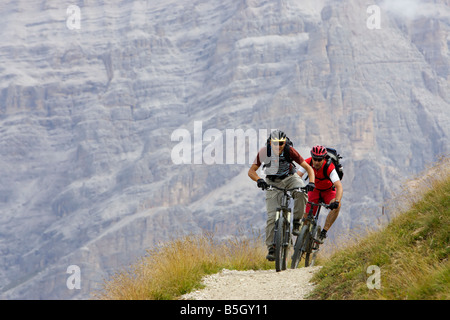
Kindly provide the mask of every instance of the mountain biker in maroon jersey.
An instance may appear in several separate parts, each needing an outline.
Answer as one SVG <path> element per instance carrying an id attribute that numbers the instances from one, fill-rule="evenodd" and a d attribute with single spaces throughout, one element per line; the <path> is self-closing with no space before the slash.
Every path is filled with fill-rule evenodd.
<path id="1" fill-rule="evenodd" d="M 333 163 L 330 163 L 326 171 L 326 163 L 325 159 L 327 154 L 327 149 L 324 147 L 319 145 L 313 147 L 311 150 L 311 157 L 305 160 L 313 169 L 315 176 L 315 186 L 314 190 L 308 192 L 308 201 L 315 203 L 318 203 L 320 198 L 327 204 L 329 204 L 331 210 L 326 219 L 324 227 L 321 232 L 320 236 L 320 240 L 326 239 L 327 232 L 338 216 L 340 210 L 343 191 L 342 185 Z M 304 218 L 306 219 L 310 209 L 310 204 L 307 203 Z M 297 173 L 302 177 L 305 172 L 306 171 L 301 167 Z M 315 205 L 313 213 L 316 214 L 317 208 Z"/>
<path id="2" fill-rule="evenodd" d="M 296 188 L 305 186 L 304 182 L 296 173 L 295 167 L 292 162 L 294 161 L 300 165 L 309 175 L 310 178 L 307 190 L 314 190 L 314 171 L 304 160 L 302 156 L 295 150 L 284 132 L 279 130 L 274 130 L 269 136 L 266 146 L 260 149 L 253 163 L 248 172 L 249 177 L 256 182 L 259 188 L 265 190 L 269 184 L 282 188 Z M 275 260 L 273 242 L 276 211 L 279 205 L 278 201 L 281 191 L 277 190 L 266 190 L 266 208 L 268 215 L 266 229 L 266 237 L 265 242 L 268 248 L 268 254 L 266 258 L 271 261 Z M 298 233 L 300 222 L 306 203 L 306 195 L 302 192 L 293 192 L 294 203 L 293 214 L 294 219 L 293 224 L 293 231 Z M 267 179 L 262 179 L 256 172 L 263 162 Z"/>

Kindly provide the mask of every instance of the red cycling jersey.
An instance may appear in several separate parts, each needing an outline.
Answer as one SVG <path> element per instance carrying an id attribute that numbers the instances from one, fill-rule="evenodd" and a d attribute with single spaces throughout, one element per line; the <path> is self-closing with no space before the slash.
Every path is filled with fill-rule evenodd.
<path id="1" fill-rule="evenodd" d="M 321 167 L 317 170 L 316 170 L 311 163 L 312 159 L 310 158 L 305 160 L 313 169 L 315 176 L 315 190 L 308 192 L 308 200 L 314 203 L 318 203 L 321 198 L 327 205 L 335 198 L 336 192 L 333 187 L 333 183 L 329 178 L 332 172 L 336 168 L 332 162 L 329 166 L 325 177 L 324 172 L 324 166 L 326 165 L 326 161 L 324 161 Z M 305 213 L 308 213 L 311 205 L 307 202 Z M 317 210 L 317 206 L 314 206 L 313 213 L 315 215 Z"/>
<path id="2" fill-rule="evenodd" d="M 326 161 L 324 161 L 320 169 L 316 170 L 312 164 L 311 161 L 312 161 L 311 157 L 305 160 L 312 168 L 314 170 L 315 178 L 315 188 L 321 191 L 324 191 L 329 189 L 333 187 L 333 183 L 332 182 L 329 178 L 331 173 L 335 168 L 334 164 L 330 162 L 330 164 L 327 171 L 327 175 L 325 176 L 323 170 L 324 172 L 324 167 L 326 163 Z"/>

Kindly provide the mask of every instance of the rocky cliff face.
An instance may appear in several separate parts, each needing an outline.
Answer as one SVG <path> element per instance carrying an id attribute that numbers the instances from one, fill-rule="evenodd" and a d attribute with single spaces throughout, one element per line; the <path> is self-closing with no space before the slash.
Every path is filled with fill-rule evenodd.
<path id="1" fill-rule="evenodd" d="M 264 195 L 247 176 L 248 162 L 253 160 L 254 152 L 247 149 L 246 163 L 206 164 L 199 156 L 210 151 L 211 142 L 205 134 L 210 129 L 224 141 L 223 158 L 238 146 L 225 140 L 227 129 L 256 131 L 283 128 L 302 155 L 307 156 L 311 146 L 317 144 L 335 146 L 344 157 L 344 200 L 341 214 L 333 229 L 333 236 L 361 227 L 370 227 L 382 220 L 380 203 L 401 186 L 400 179 L 419 172 L 428 163 L 449 152 L 450 105 L 449 50 L 450 11 L 448 1 L 374 1 L 380 13 L 369 11 L 365 1 L 165 1 L 156 4 L 152 1 L 123 1 L 112 4 L 101 1 L 79 2 L 79 29 L 72 23 L 73 13 L 63 4 L 40 0 L 7 2 L 1 6 L 0 85 L 0 281 L 1 298 L 63 299 L 87 297 L 110 272 L 133 261 L 154 244 L 185 233 L 215 230 L 218 236 L 234 235 L 240 229 L 262 229 L 265 223 Z M 174 164 L 171 153 L 180 142 L 171 140 L 173 132 L 180 129 L 191 134 L 191 164 Z M 79 265 L 81 272 L 81 289 L 69 290 L 66 285 L 68 265 Z M 202 124 L 199 148 L 195 146 L 195 122 Z"/>

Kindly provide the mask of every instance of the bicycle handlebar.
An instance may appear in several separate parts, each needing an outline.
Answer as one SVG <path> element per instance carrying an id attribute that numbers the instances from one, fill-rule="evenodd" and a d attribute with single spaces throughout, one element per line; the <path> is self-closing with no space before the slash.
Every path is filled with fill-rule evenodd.
<path id="1" fill-rule="evenodd" d="M 274 188 L 279 190 L 282 191 L 290 191 L 288 192 L 297 191 L 306 193 L 306 187 L 299 187 L 287 189 L 285 188 L 280 188 L 274 185 L 268 185 L 268 188 L 265 190 L 274 190 Z"/>
<path id="2" fill-rule="evenodd" d="M 274 185 L 268 185 L 268 187 L 266 190 L 272 191 L 271 190 L 277 189 L 281 191 L 288 191 L 290 192 L 295 191 L 302 192 L 307 194 L 308 191 L 307 191 L 306 187 L 299 187 L 287 189 L 285 188 L 280 188 Z M 312 205 L 313 206 L 322 206 L 326 208 L 326 209 L 330 209 L 330 205 L 323 202 L 316 203 L 308 201 L 308 203 Z"/>
<path id="3" fill-rule="evenodd" d="M 326 208 L 326 209 L 330 209 L 330 205 L 323 202 L 316 203 L 308 201 L 308 203 L 314 206 L 322 206 Z"/>

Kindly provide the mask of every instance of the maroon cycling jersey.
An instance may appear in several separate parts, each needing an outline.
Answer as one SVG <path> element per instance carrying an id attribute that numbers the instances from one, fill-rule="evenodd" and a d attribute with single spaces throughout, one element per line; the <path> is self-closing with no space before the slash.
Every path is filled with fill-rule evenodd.
<path id="1" fill-rule="evenodd" d="M 266 173 L 266 175 L 270 176 L 279 177 L 284 177 L 295 172 L 294 166 L 292 162 L 294 161 L 300 165 L 304 160 L 304 159 L 292 146 L 288 148 L 284 148 L 282 153 L 278 156 L 273 152 L 268 156 L 267 147 L 265 146 L 260 149 L 253 163 L 259 166 L 264 162 Z M 286 150 L 289 150 L 289 156 L 285 155 Z M 291 161 L 287 160 L 290 159 Z"/>

